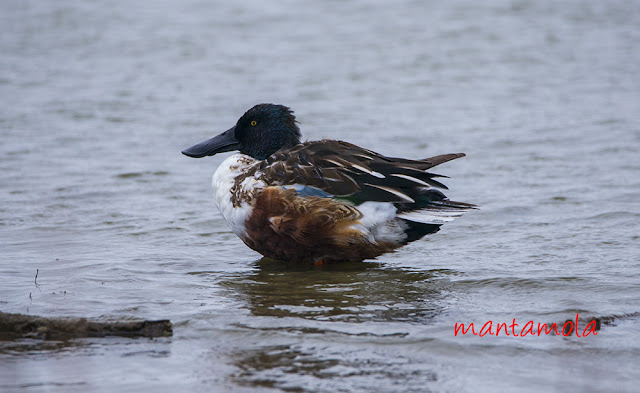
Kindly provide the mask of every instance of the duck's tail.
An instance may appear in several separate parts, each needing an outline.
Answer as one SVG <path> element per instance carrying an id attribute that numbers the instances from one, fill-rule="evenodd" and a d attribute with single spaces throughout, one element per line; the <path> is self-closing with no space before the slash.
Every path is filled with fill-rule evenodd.
<path id="1" fill-rule="evenodd" d="M 440 191 L 433 189 L 428 189 L 421 193 L 420 198 L 411 210 L 404 210 L 400 207 L 397 217 L 403 221 L 407 227 L 405 231 L 407 236 L 406 243 L 411 242 L 429 234 L 437 232 L 442 224 L 452 221 L 456 218 L 473 209 L 478 209 L 475 205 L 461 202 L 451 201 Z"/>
<path id="2" fill-rule="evenodd" d="M 406 244 L 412 242 L 421 238 L 429 234 L 435 233 L 439 231 L 441 224 L 428 224 L 411 221 L 403 219 L 402 218 L 402 222 L 406 225 L 405 233 L 407 237 L 401 244 Z"/>

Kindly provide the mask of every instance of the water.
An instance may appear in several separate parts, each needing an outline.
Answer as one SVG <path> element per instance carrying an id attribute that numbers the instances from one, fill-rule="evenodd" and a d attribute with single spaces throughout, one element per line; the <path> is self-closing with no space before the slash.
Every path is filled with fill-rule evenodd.
<path id="1" fill-rule="evenodd" d="M 4 0 L 0 6 L 0 311 L 48 316 L 172 319 L 175 336 L 156 340 L 115 338 L 54 342 L 24 341 L 0 343 L 0 392 L 146 391 L 353 392 L 637 391 L 640 356 L 640 152 L 639 3 L 570 1 L 401 2 L 363 1 L 218 3 L 206 1 L 135 3 L 113 0 L 96 3 Z M 469 156 L 441 166 L 452 199 L 479 204 L 481 209 L 445 226 L 441 232 L 372 262 L 323 267 L 303 267 L 262 260 L 230 232 L 213 206 L 210 175 L 225 156 L 195 160 L 180 155 L 182 149 L 229 128 L 246 109 L 259 102 L 283 103 L 296 110 L 305 139 L 340 138 L 386 154 L 416 158 L 461 151 Z M 604 324 L 596 337 L 454 335 L 455 322 L 561 322 L 579 317 L 601 317 Z"/>

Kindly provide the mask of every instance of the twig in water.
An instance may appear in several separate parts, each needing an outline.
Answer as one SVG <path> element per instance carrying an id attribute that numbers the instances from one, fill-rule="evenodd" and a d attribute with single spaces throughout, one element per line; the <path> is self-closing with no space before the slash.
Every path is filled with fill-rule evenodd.
<path id="1" fill-rule="evenodd" d="M 34 280 L 35 285 L 39 285 L 37 283 L 38 272 L 38 269 L 36 269 L 36 274 Z"/>

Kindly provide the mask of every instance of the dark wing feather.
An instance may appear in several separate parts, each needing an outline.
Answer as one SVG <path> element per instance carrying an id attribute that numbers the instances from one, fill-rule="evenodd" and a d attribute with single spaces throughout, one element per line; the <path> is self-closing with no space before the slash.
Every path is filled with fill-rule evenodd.
<path id="1" fill-rule="evenodd" d="M 260 178 L 270 185 L 286 185 L 301 184 L 317 188 L 335 196 L 351 199 L 355 202 L 375 201 L 396 203 L 405 210 L 420 209 L 426 203 L 431 203 L 428 191 L 435 187 L 447 189 L 445 185 L 433 179 L 444 176 L 426 172 L 431 168 L 451 160 L 465 156 L 463 153 L 441 155 L 421 160 L 414 160 L 384 156 L 374 152 L 346 142 L 330 140 L 308 142 L 278 151 L 261 163 L 257 170 L 261 173 Z"/>

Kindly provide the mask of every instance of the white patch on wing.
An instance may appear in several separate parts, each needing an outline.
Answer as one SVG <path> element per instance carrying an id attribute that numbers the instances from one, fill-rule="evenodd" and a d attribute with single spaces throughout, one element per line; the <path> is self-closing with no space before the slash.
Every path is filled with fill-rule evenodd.
<path id="1" fill-rule="evenodd" d="M 358 209 L 364 216 L 359 220 L 370 239 L 374 242 L 382 241 L 389 242 L 402 242 L 406 237 L 402 223 L 396 219 L 396 208 L 392 203 L 368 201 L 357 206 Z"/>
<path id="2" fill-rule="evenodd" d="M 234 207 L 231 200 L 232 196 L 231 190 L 235 183 L 235 178 L 242 174 L 254 164 L 256 160 L 246 155 L 240 154 L 234 154 L 223 161 L 214 174 L 212 178 L 212 187 L 214 191 L 214 196 L 215 202 L 220 212 L 227 223 L 235 234 L 243 239 L 246 236 L 245 225 L 246 220 L 252 212 L 252 207 L 246 202 L 242 202 L 239 207 Z M 249 177 L 241 183 L 240 188 L 249 192 L 261 188 L 265 186 L 264 182 L 255 179 L 257 177 Z"/>
<path id="3" fill-rule="evenodd" d="M 391 176 L 392 176 L 405 179 L 413 182 L 417 184 L 425 186 L 424 188 L 430 188 L 430 185 L 427 183 L 421 180 L 414 177 L 402 174 L 391 174 Z"/>
<path id="4" fill-rule="evenodd" d="M 469 210 L 465 209 L 442 209 L 426 208 L 428 209 L 423 209 L 399 214 L 398 217 L 411 221 L 430 224 L 440 224 L 452 221 L 456 218 L 461 216 Z"/>
<path id="5" fill-rule="evenodd" d="M 325 159 L 325 161 L 332 163 L 338 167 L 342 168 L 345 167 L 344 164 L 341 163 L 331 159 Z"/>
<path id="6" fill-rule="evenodd" d="M 384 178 L 386 177 L 382 174 L 376 171 L 371 170 L 365 167 L 355 164 L 352 163 L 351 166 L 352 167 L 357 169 L 363 172 L 379 178 Z"/>
<path id="7" fill-rule="evenodd" d="M 355 156 L 368 160 L 372 160 L 375 158 L 366 155 L 355 153 L 352 155 Z"/>
<path id="8" fill-rule="evenodd" d="M 379 185 L 376 185 L 368 183 L 363 183 L 368 186 L 377 188 L 387 192 L 391 194 L 395 195 L 406 202 L 411 203 L 415 203 L 415 200 L 398 190 L 393 188 Z"/>

